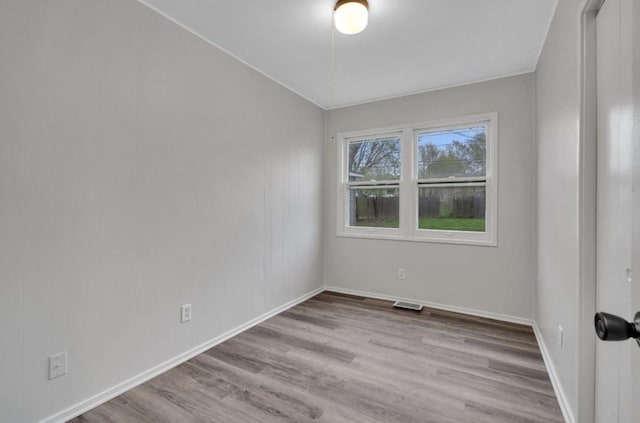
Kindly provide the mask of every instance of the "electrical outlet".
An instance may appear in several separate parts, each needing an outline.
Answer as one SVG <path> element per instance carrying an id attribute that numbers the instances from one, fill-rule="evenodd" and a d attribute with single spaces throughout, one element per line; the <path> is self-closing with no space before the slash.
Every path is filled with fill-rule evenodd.
<path id="1" fill-rule="evenodd" d="M 189 322 L 192 318 L 192 305 L 190 304 L 185 304 L 181 306 L 181 323 Z"/>
<path id="2" fill-rule="evenodd" d="M 56 354 L 49 357 L 49 380 L 54 379 L 63 375 L 67 373 L 67 369 L 68 361 L 67 352 L 63 352 Z"/>
<path id="3" fill-rule="evenodd" d="M 561 325 L 559 325 L 558 328 L 558 344 L 560 347 L 561 348 L 563 347 L 564 339 L 563 329 Z"/>
<path id="4" fill-rule="evenodd" d="M 398 279 L 403 280 L 405 279 L 406 275 L 405 269 L 403 268 L 398 268 Z"/>

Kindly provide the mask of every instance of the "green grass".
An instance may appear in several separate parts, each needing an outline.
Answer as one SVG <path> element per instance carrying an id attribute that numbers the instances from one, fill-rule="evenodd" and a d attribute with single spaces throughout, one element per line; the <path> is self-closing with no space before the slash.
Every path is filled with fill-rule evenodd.
<path id="1" fill-rule="evenodd" d="M 485 220 L 478 218 L 419 218 L 419 229 L 448 230 L 483 232 L 485 231 Z"/>
<path id="2" fill-rule="evenodd" d="M 419 229 L 445 230 L 458 231 L 485 232 L 485 220 L 478 218 L 419 218 Z M 372 219 L 360 221 L 355 226 L 371 227 L 399 228 L 399 221 L 396 217 L 395 219 Z"/>
<path id="3" fill-rule="evenodd" d="M 369 218 L 371 219 L 362 220 L 358 221 L 355 226 L 364 227 L 373 227 L 394 228 L 399 228 L 399 218 L 392 218 L 388 219 L 382 218 Z"/>

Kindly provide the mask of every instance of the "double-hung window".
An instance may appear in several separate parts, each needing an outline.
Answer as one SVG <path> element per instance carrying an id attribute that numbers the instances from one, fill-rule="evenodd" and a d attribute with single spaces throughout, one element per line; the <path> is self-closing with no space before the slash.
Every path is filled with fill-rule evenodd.
<path id="1" fill-rule="evenodd" d="M 496 245 L 497 223 L 497 113 L 492 113 L 418 124 L 338 134 L 339 177 L 338 196 L 338 235 L 342 236 L 485 245 Z"/>
<path id="2" fill-rule="evenodd" d="M 345 146 L 348 159 L 348 165 L 345 186 L 348 199 L 347 224 L 355 233 L 372 233 L 371 228 L 376 228 L 380 234 L 395 234 L 399 226 L 399 209 L 401 170 L 401 156 L 402 132 L 371 136 L 350 138 Z"/>

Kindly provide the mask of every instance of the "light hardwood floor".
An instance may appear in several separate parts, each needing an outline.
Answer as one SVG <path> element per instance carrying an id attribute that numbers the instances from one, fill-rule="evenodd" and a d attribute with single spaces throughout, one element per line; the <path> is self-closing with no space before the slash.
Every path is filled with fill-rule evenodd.
<path id="1" fill-rule="evenodd" d="M 76 423 L 123 422 L 218 422 L 222 423 L 311 422 L 359 422 L 507 423 L 562 422 L 562 416 L 533 333 L 530 327 L 425 308 L 421 313 L 393 309 L 390 302 L 325 292 L 219 345 L 140 386 L 72 420 Z"/>

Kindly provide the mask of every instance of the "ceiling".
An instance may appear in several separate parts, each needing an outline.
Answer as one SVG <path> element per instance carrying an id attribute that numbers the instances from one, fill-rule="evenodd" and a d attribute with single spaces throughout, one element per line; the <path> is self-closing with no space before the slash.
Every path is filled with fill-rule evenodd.
<path id="1" fill-rule="evenodd" d="M 328 109 L 534 71 L 558 0 L 369 0 L 370 9 L 369 26 L 362 33 L 350 36 L 334 33 L 332 56 L 332 18 L 334 0 L 139 0 L 145 4 L 178 23 L 252 67 L 323 108 Z"/>

